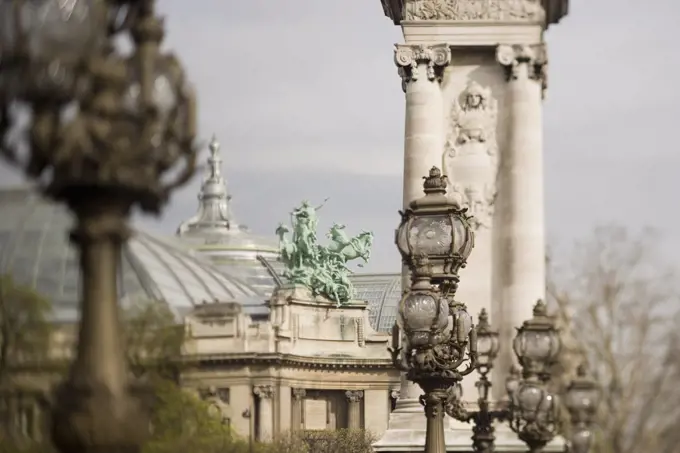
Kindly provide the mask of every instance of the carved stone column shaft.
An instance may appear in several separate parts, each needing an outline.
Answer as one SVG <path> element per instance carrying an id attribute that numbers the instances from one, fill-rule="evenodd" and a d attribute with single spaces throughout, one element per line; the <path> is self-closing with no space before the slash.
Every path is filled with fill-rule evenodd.
<path id="1" fill-rule="evenodd" d="M 295 431 L 302 428 L 302 418 L 303 402 L 306 395 L 306 390 L 302 388 L 292 388 L 292 403 L 291 430 Z"/>
<path id="2" fill-rule="evenodd" d="M 395 62 L 398 67 L 406 97 L 404 168 L 404 186 L 403 203 L 405 208 L 412 200 L 422 197 L 422 177 L 428 174 L 429 169 L 435 165 L 440 165 L 440 158 L 443 148 L 444 133 L 443 104 L 441 89 L 439 83 L 444 69 L 450 63 L 451 53 L 447 44 L 432 46 L 397 45 L 395 51 Z"/>
<path id="3" fill-rule="evenodd" d="M 348 402 L 348 429 L 356 430 L 361 429 L 361 401 L 363 397 L 363 391 L 359 390 L 351 390 L 345 392 Z"/>
<path id="4" fill-rule="evenodd" d="M 507 143 L 501 155 L 498 194 L 495 205 L 499 211 L 498 220 L 503 227 L 497 233 L 497 244 L 495 260 L 495 298 L 499 301 L 500 313 L 493 314 L 494 319 L 504 320 L 498 326 L 500 330 L 500 343 L 507 346 L 500 354 L 496 368 L 505 372 L 513 361 L 511 347 L 515 327 L 531 317 L 533 304 L 545 295 L 545 232 L 543 182 L 542 95 L 545 79 L 546 56 L 544 46 L 512 46 L 502 45 L 497 48 L 497 59 L 507 73 L 506 99 L 508 115 Z M 504 386 L 497 381 L 494 386 L 494 397 Z"/>
<path id="5" fill-rule="evenodd" d="M 258 430 L 259 440 L 263 442 L 268 442 L 272 440 L 273 436 L 273 399 L 275 392 L 274 387 L 270 385 L 262 385 L 254 387 L 254 393 L 258 400 L 259 422 Z"/>

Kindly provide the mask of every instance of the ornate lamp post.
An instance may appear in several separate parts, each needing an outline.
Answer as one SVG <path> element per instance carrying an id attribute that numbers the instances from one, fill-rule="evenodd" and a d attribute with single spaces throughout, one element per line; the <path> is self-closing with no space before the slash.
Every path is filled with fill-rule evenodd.
<path id="1" fill-rule="evenodd" d="M 425 453 L 445 453 L 444 424 L 445 407 L 456 393 L 452 391 L 462 378 L 474 370 L 477 364 L 477 346 L 476 331 L 464 305 L 455 301 L 454 296 L 459 281 L 458 270 L 464 266 L 474 244 L 474 238 L 470 222 L 471 217 L 466 215 L 466 210 L 446 195 L 447 178 L 434 166 L 424 181 L 425 196 L 412 202 L 406 212 L 402 212 L 402 221 L 396 233 L 396 242 L 404 262 L 410 269 L 413 278 L 411 290 L 407 293 L 400 303 L 398 324 L 405 337 L 402 347 L 395 345 L 391 352 L 396 366 L 407 373 L 407 378 L 416 383 L 425 391 L 420 401 L 425 407 L 427 422 Z"/>
<path id="2" fill-rule="evenodd" d="M 546 384 L 550 377 L 550 367 L 554 365 L 560 350 L 560 337 L 552 319 L 547 313 L 547 306 L 540 299 L 534 307 L 533 318 L 527 321 L 519 328 L 513 343 L 513 349 L 522 368 L 522 379 L 516 382 L 509 381 L 507 385 L 510 398 L 510 427 L 527 445 L 531 453 L 539 453 L 556 436 L 558 426 L 557 397 L 548 391 Z"/>
<path id="3" fill-rule="evenodd" d="M 530 452 L 539 453 L 557 435 L 558 423 L 558 402 L 556 396 L 549 392 L 547 384 L 551 377 L 550 370 L 555 363 L 561 344 L 558 332 L 544 302 L 539 300 L 534 308 L 532 319 L 525 321 L 518 331 L 513 343 L 513 349 L 522 368 L 513 365 L 506 380 L 506 389 L 509 399 L 507 407 L 490 411 L 488 397 L 491 385 L 487 376 L 499 351 L 498 334 L 490 328 L 486 311 L 481 312 L 477 331 L 478 343 L 477 350 L 480 379 L 477 384 L 479 392 L 479 411 L 466 411 L 461 402 L 462 387 L 458 385 L 455 390 L 456 395 L 446 409 L 449 415 L 461 421 L 474 422 L 473 433 L 473 447 L 475 451 L 489 453 L 494 451 L 494 421 L 508 421 L 512 430 L 528 445 Z M 592 418 L 591 406 L 595 400 L 590 386 L 595 385 L 579 378 L 570 388 L 567 405 L 577 412 L 575 425 L 582 428 L 572 443 L 582 445 L 589 441 L 589 422 Z M 575 450 L 579 453 L 589 451 L 585 450 Z"/>
<path id="4" fill-rule="evenodd" d="M 565 405 L 569 411 L 572 428 L 570 439 L 570 452 L 575 453 L 587 453 L 590 451 L 592 444 L 594 421 L 601 396 L 601 392 L 599 387 L 596 382 L 587 376 L 587 371 L 585 365 L 581 364 L 578 369 L 576 378 L 570 384 L 566 392 Z"/>
<path id="5" fill-rule="evenodd" d="M 118 314 L 117 278 L 121 247 L 131 233 L 127 225 L 130 210 L 137 207 L 147 212 L 158 213 L 172 190 L 190 179 L 194 171 L 195 102 L 177 59 L 158 50 L 164 34 L 162 21 L 154 13 L 154 0 L 0 0 L 0 147 L 2 154 L 23 169 L 45 195 L 66 203 L 75 215 L 76 225 L 70 237 L 80 251 L 82 298 L 77 355 L 66 382 L 57 390 L 53 418 L 53 441 L 62 452 L 137 452 L 148 432 L 148 413 L 139 388 L 131 383 L 122 347 Z M 19 127 L 15 106 L 30 112 L 30 120 L 22 142 L 11 140 L 9 131 Z M 126 54 L 115 46 L 127 34 L 135 46 Z"/>
<path id="6" fill-rule="evenodd" d="M 495 440 L 493 422 L 509 419 L 508 409 L 491 410 L 489 400 L 489 394 L 491 387 L 491 382 L 488 375 L 493 367 L 493 363 L 498 354 L 500 345 L 498 332 L 492 329 L 489 323 L 487 310 L 482 309 L 477 326 L 477 370 L 480 376 L 476 384 L 478 391 L 478 411 L 467 411 L 462 404 L 462 389 L 459 384 L 456 389 L 458 393 L 451 404 L 447 406 L 447 414 L 460 421 L 474 423 L 472 440 L 474 451 L 478 452 L 489 453 L 494 451 L 494 444 Z"/>

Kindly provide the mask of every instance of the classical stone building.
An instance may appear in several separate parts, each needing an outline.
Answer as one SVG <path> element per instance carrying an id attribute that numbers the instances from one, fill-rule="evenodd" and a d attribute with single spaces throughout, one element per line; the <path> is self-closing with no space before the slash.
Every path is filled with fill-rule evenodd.
<path id="1" fill-rule="evenodd" d="M 217 141 L 211 142 L 207 172 L 201 185 L 197 214 L 180 225 L 174 237 L 161 237 L 138 229 L 123 251 L 119 283 L 121 302 L 148 299 L 167 304 L 187 329 L 182 385 L 212 402 L 216 412 L 240 434 L 265 440 L 281 432 L 297 429 L 367 428 L 379 435 L 385 430 L 399 384 L 399 375 L 393 368 L 387 351 L 401 293 L 399 275 L 353 275 L 357 299 L 339 308 L 327 300 L 312 296 L 306 287 L 287 285 L 281 275 L 282 265 L 278 258 L 278 244 L 274 237 L 258 237 L 233 219 Z M 54 342 L 54 354 L 69 354 L 78 315 L 79 279 L 76 252 L 67 239 L 73 221 L 67 210 L 40 197 L 31 187 L 0 189 L 0 274 L 11 274 L 16 282 L 33 288 L 52 302 L 53 320 L 60 328 Z M 15 383 L 22 391 L 16 394 L 12 410 L 20 427 L 27 435 L 38 436 L 42 402 L 57 374 L 45 372 L 38 376 L 28 371 L 16 375 Z"/>

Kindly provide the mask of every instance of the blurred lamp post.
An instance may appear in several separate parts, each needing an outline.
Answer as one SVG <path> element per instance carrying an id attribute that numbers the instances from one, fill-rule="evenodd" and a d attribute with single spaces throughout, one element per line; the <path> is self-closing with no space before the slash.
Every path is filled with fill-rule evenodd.
<path id="1" fill-rule="evenodd" d="M 528 445 L 530 453 L 539 453 L 556 436 L 558 428 L 558 404 L 557 397 L 551 393 L 546 385 L 550 378 L 550 368 L 555 364 L 561 345 L 559 334 L 552 319 L 547 313 L 547 307 L 543 301 L 539 300 L 533 309 L 533 318 L 527 321 L 519 328 L 513 343 L 513 348 L 522 369 L 522 379 L 515 382 L 509 381 L 507 387 L 510 399 L 509 411 L 511 429 Z"/>
<path id="2" fill-rule="evenodd" d="M 452 417 L 460 421 L 474 423 L 472 440 L 474 452 L 490 453 L 494 451 L 494 422 L 507 420 L 510 412 L 506 409 L 491 410 L 490 406 L 489 397 L 491 382 L 488 376 L 493 367 L 493 363 L 498 354 L 500 346 L 498 332 L 492 329 L 489 321 L 487 312 L 484 308 L 480 313 L 477 328 L 477 353 L 478 357 L 477 368 L 480 377 L 476 384 L 478 392 L 478 411 L 467 411 L 462 403 L 462 387 L 458 385 L 456 391 L 458 393 L 451 403 L 447 406 L 447 413 Z"/>
<path id="3" fill-rule="evenodd" d="M 594 422 L 601 395 L 600 389 L 595 381 L 588 377 L 586 368 L 583 363 L 578 369 L 576 378 L 570 384 L 567 390 L 565 398 L 565 405 L 569 411 L 571 422 L 571 433 L 569 441 L 570 449 L 570 453 L 588 453 L 592 447 L 593 437 Z"/>
<path id="4" fill-rule="evenodd" d="M 477 334 L 478 371 L 481 377 L 477 384 L 479 392 L 478 411 L 466 411 L 462 403 L 462 387 L 458 384 L 454 391 L 455 395 L 446 407 L 446 412 L 452 417 L 461 421 L 474 423 L 472 440 L 474 451 L 488 453 L 494 452 L 494 421 L 508 421 L 512 430 L 528 445 L 530 453 L 539 453 L 558 433 L 558 398 L 549 391 L 547 384 L 551 378 L 550 369 L 556 362 L 561 344 L 559 333 L 547 311 L 545 303 L 539 300 L 533 309 L 533 317 L 519 328 L 512 346 L 522 368 L 513 365 L 506 380 L 506 390 L 510 401 L 506 407 L 490 411 L 488 398 L 491 385 L 487 377 L 499 350 L 498 335 L 489 325 L 488 316 L 485 310 L 480 313 Z M 577 377 L 571 384 L 566 393 L 565 405 L 570 412 L 572 424 L 572 433 L 570 443 L 572 453 L 588 453 L 592 440 L 592 431 L 595 412 L 599 403 L 600 393 L 596 383 L 586 377 L 585 366 L 580 366 Z"/>
<path id="5" fill-rule="evenodd" d="M 402 221 L 396 233 L 396 242 L 404 262 L 412 272 L 412 287 L 400 302 L 398 324 L 404 335 L 404 345 L 395 344 L 391 350 L 395 366 L 407 373 L 407 378 L 420 386 L 424 392 L 420 399 L 425 408 L 427 426 L 425 453 L 445 453 L 444 424 L 445 407 L 455 396 L 455 388 L 462 378 L 474 370 L 477 364 L 476 331 L 464 305 L 455 301 L 454 296 L 459 281 L 458 272 L 465 264 L 474 244 L 474 238 L 469 217 L 456 201 L 446 195 L 447 180 L 438 168 L 433 167 L 424 182 L 425 196 L 412 202 L 407 210 L 401 213 Z"/>
<path id="6" fill-rule="evenodd" d="M 21 168 L 45 195 L 68 205 L 77 220 L 70 237 L 79 250 L 82 299 L 77 354 L 66 382 L 56 391 L 52 431 L 54 443 L 63 453 L 137 452 L 149 432 L 147 391 L 131 382 L 120 334 L 117 287 L 121 247 L 129 236 L 128 219 L 132 208 L 158 214 L 172 190 L 186 182 L 194 174 L 195 99 L 176 58 L 159 50 L 164 34 L 163 22 L 155 15 L 154 0 L 0 0 L 0 148 L 3 156 Z M 129 53 L 118 48 L 122 38 L 129 37 L 134 45 Z M 21 112 L 30 114 L 26 130 L 22 130 Z M 9 134 L 18 130 L 22 135 L 17 139 Z"/>

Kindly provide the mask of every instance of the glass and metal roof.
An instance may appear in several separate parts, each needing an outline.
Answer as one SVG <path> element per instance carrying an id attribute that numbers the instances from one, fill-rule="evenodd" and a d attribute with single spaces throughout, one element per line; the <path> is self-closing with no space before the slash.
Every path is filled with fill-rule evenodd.
<path id="1" fill-rule="evenodd" d="M 0 189 L 0 274 L 10 274 L 17 282 L 30 286 L 53 301 L 55 321 L 71 321 L 78 318 L 77 302 L 79 298 L 79 272 L 76 252 L 68 240 L 68 233 L 73 223 L 72 215 L 62 206 L 44 200 L 30 187 Z M 126 299 L 146 297 L 165 302 L 178 312 L 183 312 L 200 303 L 218 301 L 222 302 L 233 301 L 242 303 L 245 312 L 253 314 L 266 314 L 268 310 L 265 305 L 266 297 L 263 292 L 201 259 L 169 240 L 163 240 L 142 232 L 136 232 L 122 253 L 119 281 L 119 296 Z"/>
<path id="2" fill-rule="evenodd" d="M 389 332 L 392 328 L 397 318 L 398 307 L 401 296 L 401 274 L 356 274 L 350 277 L 356 291 L 356 299 L 368 301 L 369 311 L 369 320 L 374 329 L 380 332 Z"/>

